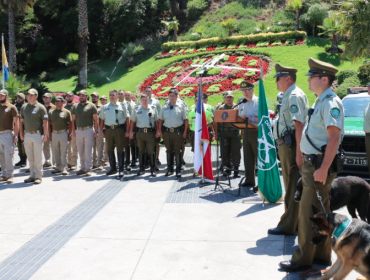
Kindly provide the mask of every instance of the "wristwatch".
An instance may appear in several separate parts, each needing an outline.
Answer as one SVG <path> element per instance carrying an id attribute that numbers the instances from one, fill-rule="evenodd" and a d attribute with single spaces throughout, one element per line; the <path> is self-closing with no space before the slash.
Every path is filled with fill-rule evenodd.
<path id="1" fill-rule="evenodd" d="M 69 138 L 70 137 L 74 136 L 72 134 L 68 134 Z"/>
<path id="2" fill-rule="evenodd" d="M 14 136 L 14 138 L 18 138 L 18 136 Z"/>

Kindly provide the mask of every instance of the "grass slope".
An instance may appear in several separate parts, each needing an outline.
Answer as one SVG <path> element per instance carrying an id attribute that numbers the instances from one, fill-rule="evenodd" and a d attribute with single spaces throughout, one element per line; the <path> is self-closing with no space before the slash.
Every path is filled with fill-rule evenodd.
<path id="1" fill-rule="evenodd" d="M 325 46 L 330 45 L 330 40 L 315 38 L 307 38 L 307 45 L 297 46 L 284 46 L 278 47 L 250 49 L 249 52 L 254 53 L 261 53 L 270 56 L 275 63 L 280 63 L 285 66 L 293 67 L 298 69 L 297 78 L 297 85 L 306 93 L 311 105 L 316 97 L 308 90 L 308 86 L 306 74 L 309 68 L 307 63 L 309 56 L 318 59 L 334 64 L 339 70 L 350 69 L 357 70 L 360 64 L 352 64 L 349 60 L 342 61 L 338 55 L 332 55 L 325 52 Z M 90 87 L 86 90 L 90 93 L 96 91 L 103 95 L 108 95 L 110 89 L 122 89 L 134 92 L 136 86 L 147 77 L 157 70 L 171 63 L 185 58 L 197 56 L 196 54 L 189 55 L 177 56 L 165 59 L 155 60 L 155 55 L 151 57 L 144 57 L 137 61 L 138 65 L 132 68 L 128 68 L 127 62 L 121 62 L 108 82 L 107 78 L 115 66 L 116 62 L 107 60 L 98 62 L 94 62 L 105 71 L 102 73 L 89 74 L 89 83 Z M 77 82 L 77 76 L 70 76 L 67 69 L 62 69 L 51 73 L 55 80 L 45 83 L 51 92 L 65 92 L 74 90 Z M 270 109 L 273 103 L 276 99 L 277 91 L 273 71 L 269 74 L 264 83 Z M 218 95 L 209 97 L 209 104 L 214 105 L 222 101 L 222 96 Z M 189 105 L 194 103 L 192 99 L 188 98 L 186 100 Z M 236 92 L 235 99 L 242 96 L 241 92 Z M 258 85 L 254 92 L 258 95 Z M 215 53 L 221 53 L 226 51 L 216 51 Z"/>

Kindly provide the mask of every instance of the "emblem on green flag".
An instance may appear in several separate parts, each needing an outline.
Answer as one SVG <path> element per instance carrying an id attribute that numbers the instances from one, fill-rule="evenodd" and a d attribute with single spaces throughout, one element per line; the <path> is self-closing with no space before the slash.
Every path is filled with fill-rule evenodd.
<path id="1" fill-rule="evenodd" d="M 270 203 L 274 203 L 282 197 L 282 189 L 280 179 L 280 175 L 277 160 L 277 153 L 274 140 L 268 109 L 266 96 L 262 78 L 259 81 L 259 113 L 258 136 L 258 187 L 261 193 Z"/>

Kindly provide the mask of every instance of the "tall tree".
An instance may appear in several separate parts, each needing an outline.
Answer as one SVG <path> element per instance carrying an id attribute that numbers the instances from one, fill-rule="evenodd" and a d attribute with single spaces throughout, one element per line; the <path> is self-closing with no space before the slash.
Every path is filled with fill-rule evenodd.
<path id="1" fill-rule="evenodd" d="M 77 88 L 87 88 L 88 84 L 87 79 L 87 68 L 88 52 L 87 54 L 88 48 L 89 38 L 88 19 L 87 0 L 78 0 L 78 21 L 79 19 L 78 26 L 79 48 L 79 64 L 78 79 L 78 83 Z"/>
<path id="2" fill-rule="evenodd" d="M 15 18 L 18 13 L 23 13 L 26 9 L 28 5 L 33 6 L 33 0 L 0 0 L 0 8 L 8 13 L 8 25 L 9 47 L 9 69 L 11 73 L 16 73 L 17 69 L 16 56 L 16 39 L 15 22 Z"/>
<path id="3" fill-rule="evenodd" d="M 172 21 L 166 21 L 162 20 L 161 22 L 165 25 L 168 30 L 169 31 L 173 29 L 174 30 L 174 34 L 173 38 L 174 42 L 177 42 L 177 32 L 179 28 L 179 22 L 176 18 L 175 16 Z"/>
<path id="4" fill-rule="evenodd" d="M 328 18 L 325 19 L 323 25 L 318 27 L 324 31 L 318 35 L 324 35 L 328 36 L 332 38 L 332 44 L 330 50 L 331 54 L 337 54 L 339 53 L 338 42 L 338 37 L 340 30 L 342 26 L 342 18 L 340 15 L 336 15 L 332 13 L 330 13 Z"/>
<path id="5" fill-rule="evenodd" d="M 286 7 L 286 10 L 291 12 L 295 12 L 296 16 L 295 25 L 295 30 L 298 30 L 299 26 L 299 12 L 302 7 L 302 1 L 300 0 L 291 0 L 287 3 Z"/>

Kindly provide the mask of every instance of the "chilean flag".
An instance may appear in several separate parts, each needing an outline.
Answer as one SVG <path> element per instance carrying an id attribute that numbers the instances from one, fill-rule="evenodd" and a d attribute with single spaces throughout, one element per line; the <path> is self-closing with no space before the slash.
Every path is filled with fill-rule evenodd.
<path id="1" fill-rule="evenodd" d="M 204 109 L 204 105 L 203 105 L 201 89 L 200 89 L 198 94 L 198 98 L 196 112 L 195 128 L 194 157 L 194 167 L 195 173 L 199 175 L 202 174 L 202 160 L 203 158 L 204 177 L 211 180 L 214 180 L 213 173 L 211 157 L 211 149 L 209 131 L 208 131 L 206 115 Z M 205 128 L 202 130 L 200 129 Z"/>

